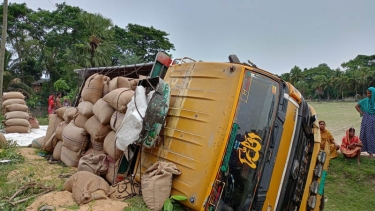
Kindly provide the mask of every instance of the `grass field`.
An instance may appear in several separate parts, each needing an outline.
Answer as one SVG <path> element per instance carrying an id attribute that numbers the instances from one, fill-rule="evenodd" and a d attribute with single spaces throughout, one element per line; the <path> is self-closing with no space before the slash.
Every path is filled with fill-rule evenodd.
<path id="1" fill-rule="evenodd" d="M 318 115 L 318 119 L 326 121 L 326 129 L 328 129 L 334 137 L 337 144 L 341 144 L 341 140 L 345 133 L 348 128 L 352 127 L 356 129 L 356 135 L 360 136 L 359 135 L 360 130 L 361 118 L 358 112 L 354 108 L 356 104 L 355 102 L 309 102 L 315 109 Z"/>

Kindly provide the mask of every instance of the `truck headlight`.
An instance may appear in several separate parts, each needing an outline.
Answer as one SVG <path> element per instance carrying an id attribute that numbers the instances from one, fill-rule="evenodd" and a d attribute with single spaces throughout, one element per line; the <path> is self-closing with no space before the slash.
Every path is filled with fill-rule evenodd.
<path id="1" fill-rule="evenodd" d="M 315 168 L 314 172 L 315 176 L 320 177 L 321 177 L 323 169 L 323 166 L 320 164 L 318 164 Z"/>
<path id="2" fill-rule="evenodd" d="M 310 189 L 311 193 L 316 194 L 318 193 L 319 187 L 319 183 L 316 181 L 312 182 L 312 184 L 310 185 Z"/>
<path id="3" fill-rule="evenodd" d="M 326 152 L 322 151 L 320 151 L 318 155 L 318 161 L 322 163 L 325 163 L 326 159 Z"/>
<path id="4" fill-rule="evenodd" d="M 308 200 L 308 207 L 311 209 L 315 209 L 317 199 L 316 196 L 310 196 Z"/>

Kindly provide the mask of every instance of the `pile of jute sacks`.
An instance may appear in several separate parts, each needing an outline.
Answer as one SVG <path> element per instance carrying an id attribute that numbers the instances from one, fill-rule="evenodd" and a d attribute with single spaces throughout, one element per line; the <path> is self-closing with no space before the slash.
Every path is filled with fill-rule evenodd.
<path id="1" fill-rule="evenodd" d="M 7 92 L 3 94 L 2 110 L 4 118 L 2 122 L 4 124 L 6 133 L 29 133 L 32 128 L 39 128 L 39 124 L 37 120 L 28 113 L 29 109 L 25 101 L 25 96 L 20 92 Z"/>
<path id="2" fill-rule="evenodd" d="M 87 79 L 81 93 L 79 102 L 77 107 L 63 107 L 56 110 L 54 114 L 49 115 L 49 123 L 45 137 L 42 137 L 33 141 L 33 147 L 41 148 L 46 151 L 53 152 L 52 156 L 54 160 L 60 160 L 68 166 L 73 167 L 78 167 L 78 171 L 82 170 L 86 170 L 101 176 L 112 184 L 116 183 L 115 179 L 120 160 L 124 152 L 116 147 L 116 132 L 122 123 L 127 109 L 127 105 L 131 100 L 134 95 L 139 79 L 129 78 L 120 76 L 111 79 L 107 76 L 96 73 Z"/>

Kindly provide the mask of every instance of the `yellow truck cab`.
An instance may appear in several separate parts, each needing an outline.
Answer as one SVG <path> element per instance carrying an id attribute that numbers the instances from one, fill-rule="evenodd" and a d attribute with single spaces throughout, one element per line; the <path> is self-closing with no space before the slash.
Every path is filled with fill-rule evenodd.
<path id="1" fill-rule="evenodd" d="M 297 89 L 277 76 L 258 68 L 254 64 L 241 63 L 235 55 L 231 55 L 228 62 L 197 62 L 193 60 L 182 59 L 172 64 L 167 70 L 163 80 L 170 86 L 171 97 L 165 125 L 161 135 L 162 140 L 150 149 L 142 147 L 139 154 L 135 170 L 139 180 L 140 171 L 144 171 L 157 161 L 174 162 L 182 174 L 173 178 L 171 195 L 184 195 L 188 199 L 181 203 L 193 210 L 261 210 L 265 211 L 282 210 L 323 210 L 324 202 L 324 186 L 329 160 L 329 149 L 320 150 L 320 134 L 316 112 L 306 101 Z"/>

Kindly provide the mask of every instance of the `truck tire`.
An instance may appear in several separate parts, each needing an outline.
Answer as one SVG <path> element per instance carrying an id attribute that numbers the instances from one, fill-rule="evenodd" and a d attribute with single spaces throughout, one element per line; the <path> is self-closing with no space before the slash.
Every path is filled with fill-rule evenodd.
<path id="1" fill-rule="evenodd" d="M 240 63 L 240 61 L 236 55 L 234 54 L 228 56 L 230 63 Z"/>
<path id="2" fill-rule="evenodd" d="M 324 197 L 324 193 L 323 192 L 321 199 L 319 210 L 322 211 L 324 210 L 325 201 Z"/>

